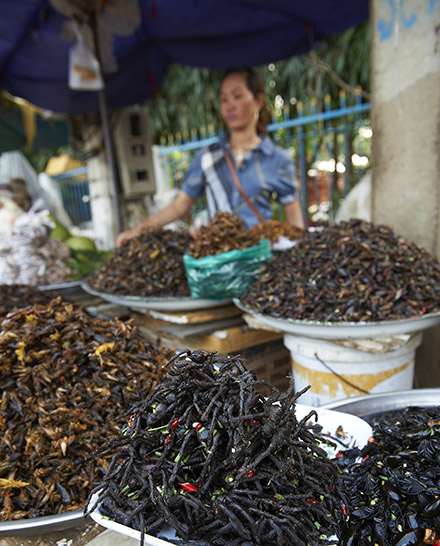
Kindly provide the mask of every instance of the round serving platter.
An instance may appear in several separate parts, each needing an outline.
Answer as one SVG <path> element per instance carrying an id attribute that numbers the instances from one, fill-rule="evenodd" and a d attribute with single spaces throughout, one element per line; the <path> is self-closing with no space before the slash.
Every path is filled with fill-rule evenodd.
<path id="1" fill-rule="evenodd" d="M 231 299 L 220 300 L 202 299 L 187 297 L 157 297 L 125 296 L 99 292 L 90 287 L 87 283 L 83 282 L 81 286 L 84 291 L 92 295 L 97 296 L 113 304 L 123 306 L 142 311 L 146 311 L 150 310 L 176 312 L 187 311 L 191 311 L 207 309 L 223 306 L 232 303 Z"/>
<path id="2" fill-rule="evenodd" d="M 358 416 L 364 419 L 368 416 L 379 412 L 383 412 L 401 410 L 411 406 L 428 407 L 440 406 L 440 388 L 422 388 L 416 389 L 389 392 L 385 393 L 375 393 L 351 397 L 331 402 L 320 407 L 323 409 L 334 410 Z"/>
<path id="3" fill-rule="evenodd" d="M 40 536 L 41 534 L 62 531 L 74 528 L 82 527 L 92 522 L 90 518 L 84 516 L 83 510 L 76 510 L 74 511 L 61 513 L 56 515 L 25 519 L 10 521 L 4 521 L 0 522 L 0 536 Z"/>
<path id="4" fill-rule="evenodd" d="M 76 281 L 47 285 L 41 285 L 36 288 L 41 291 L 57 291 L 61 293 L 68 293 L 76 291 L 81 288 L 81 281 L 80 280 Z"/>
<path id="5" fill-rule="evenodd" d="M 265 314 L 259 313 L 243 304 L 238 297 L 232 300 L 238 308 L 256 318 L 259 322 L 288 334 L 299 335 L 320 339 L 330 339 L 328 340 L 370 338 L 408 334 L 420 331 L 431 327 L 440 324 L 440 312 L 428 314 L 422 316 L 405 319 L 375 322 L 323 322 L 289 319 L 275 318 Z"/>

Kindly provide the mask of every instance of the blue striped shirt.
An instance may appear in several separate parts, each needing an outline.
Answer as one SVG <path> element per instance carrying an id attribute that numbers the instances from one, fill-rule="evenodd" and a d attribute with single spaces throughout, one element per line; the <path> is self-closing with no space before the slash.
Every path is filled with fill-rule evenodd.
<path id="1" fill-rule="evenodd" d="M 259 145 L 255 148 L 246 152 L 240 167 L 235 166 L 242 186 L 247 196 L 266 220 L 270 220 L 273 215 L 270 202 L 272 197 L 282 205 L 286 205 L 298 199 L 298 190 L 295 178 L 295 169 L 293 161 L 287 151 L 274 144 L 268 135 L 264 135 Z M 231 212 L 240 216 L 246 227 L 250 227 L 260 222 L 246 203 L 236 188 L 224 157 L 224 149 L 228 150 L 233 159 L 227 134 L 216 143 L 208 147 L 203 148 L 195 155 L 182 186 L 183 190 L 190 196 L 196 199 L 206 194 L 209 218 L 213 216 L 217 211 Z"/>

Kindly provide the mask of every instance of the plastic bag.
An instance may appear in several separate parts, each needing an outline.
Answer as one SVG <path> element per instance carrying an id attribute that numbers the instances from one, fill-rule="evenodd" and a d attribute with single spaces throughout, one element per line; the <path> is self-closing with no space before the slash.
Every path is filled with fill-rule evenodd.
<path id="1" fill-rule="evenodd" d="M 92 51 L 85 43 L 78 25 L 74 25 L 74 29 L 77 37 L 77 41 L 69 50 L 69 80 L 68 82 L 69 88 L 77 90 L 90 91 L 100 90 L 104 87 L 98 60 Z"/>
<path id="2" fill-rule="evenodd" d="M 204 298 L 220 300 L 240 296 L 254 280 L 255 276 L 268 259 L 272 257 L 269 239 L 261 239 L 259 245 L 241 250 L 234 250 L 219 254 L 204 257 L 198 259 L 190 256 L 188 252 L 184 254 L 183 258 L 186 274 L 192 298 Z"/>

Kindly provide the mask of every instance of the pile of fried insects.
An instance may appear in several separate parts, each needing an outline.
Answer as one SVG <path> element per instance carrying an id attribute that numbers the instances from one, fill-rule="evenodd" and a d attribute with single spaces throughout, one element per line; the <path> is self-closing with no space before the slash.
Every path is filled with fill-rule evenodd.
<path id="1" fill-rule="evenodd" d="M 146 534 L 164 538 L 164 529 L 171 527 L 176 531 L 177 539 L 165 539 L 172 543 L 195 546 L 210 545 L 246 546 L 271 545 L 313 546 L 336 543 L 340 525 L 345 519 L 344 499 L 338 484 L 338 470 L 319 443 L 326 441 L 321 437 L 314 410 L 298 422 L 295 410 L 296 401 L 304 392 L 295 393 L 293 380 L 287 392 L 282 393 L 265 381 L 257 380 L 253 371 L 247 370 L 239 356 L 219 355 L 199 350 L 179 352 L 166 365 L 169 370 L 163 381 L 127 414 L 128 423 L 121 436 L 100 447 L 97 454 L 115 452 L 104 479 L 94 491 L 93 502 L 89 502 L 88 514 L 98 508 L 101 515 L 140 531 L 142 545 Z M 258 390 L 263 386 L 270 389 L 271 395 L 265 398 Z"/>
<path id="2" fill-rule="evenodd" d="M 371 420 L 373 435 L 365 446 L 346 450 L 335 457 L 341 471 L 341 482 L 347 496 L 350 517 L 347 523 L 347 530 L 341 535 L 340 546 L 389 546 L 402 546 L 423 545 L 440 546 L 440 407 L 423 407 L 411 406 L 401 410 L 394 410 L 381 413 Z"/>
<path id="3" fill-rule="evenodd" d="M 12 311 L 0 323 L 0 522 L 47 516 L 75 510 L 82 510 L 90 492 L 101 479 L 110 462 L 111 455 L 86 460 L 93 450 L 110 436 L 119 434 L 126 422 L 119 419 L 130 407 L 144 399 L 166 374 L 162 367 L 174 353 L 170 350 L 147 343 L 132 323 L 92 316 L 79 306 L 56 297 L 47 305 L 34 305 Z"/>

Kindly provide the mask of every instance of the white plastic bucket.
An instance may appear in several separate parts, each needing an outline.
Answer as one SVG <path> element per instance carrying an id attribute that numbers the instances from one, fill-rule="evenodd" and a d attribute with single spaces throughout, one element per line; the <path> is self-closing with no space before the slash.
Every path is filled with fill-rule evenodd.
<path id="1" fill-rule="evenodd" d="M 290 352 L 295 383 L 295 388 L 297 392 L 310 385 L 310 389 L 300 397 L 299 402 L 306 405 L 319 406 L 341 399 L 364 394 L 408 390 L 413 388 L 416 349 L 422 343 L 422 332 L 409 337 L 406 343 L 397 349 L 386 352 L 367 352 L 354 348 L 348 348 L 334 342 L 285 334 L 284 339 L 284 344 Z"/>

